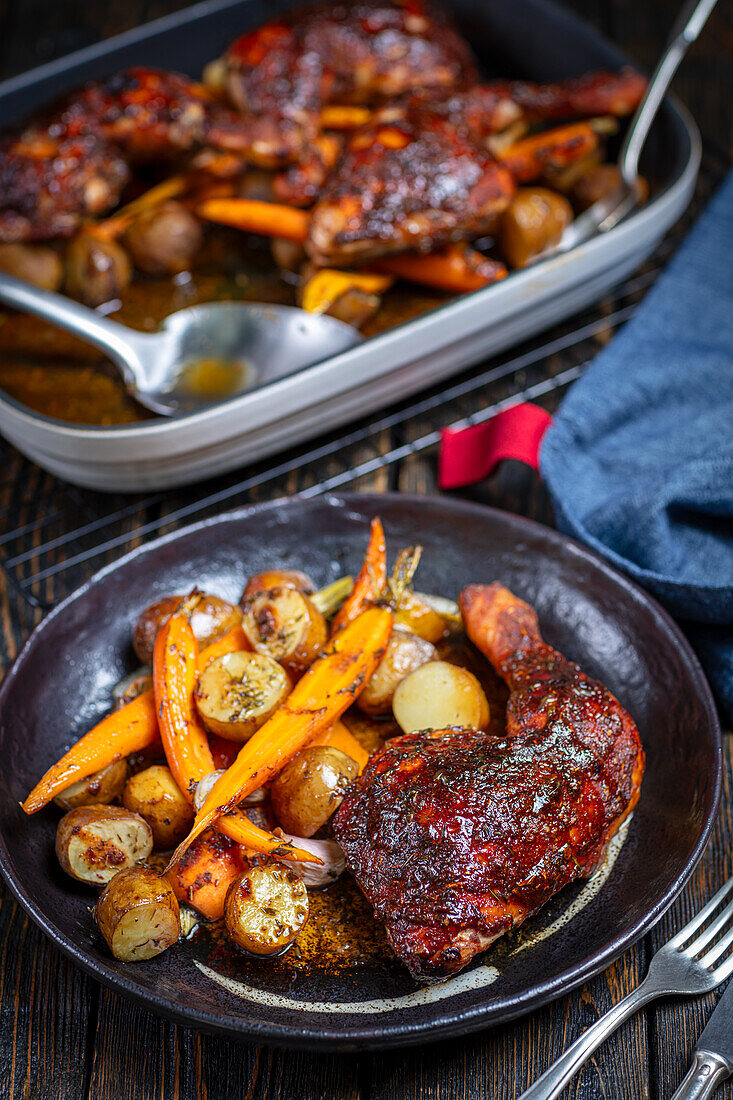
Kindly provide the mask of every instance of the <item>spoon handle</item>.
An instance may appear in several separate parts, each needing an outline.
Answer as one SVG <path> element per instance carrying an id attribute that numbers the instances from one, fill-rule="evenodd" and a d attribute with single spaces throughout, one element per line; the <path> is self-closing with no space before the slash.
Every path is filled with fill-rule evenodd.
<path id="1" fill-rule="evenodd" d="M 637 186 L 639 158 L 650 129 L 674 75 L 690 44 L 695 41 L 716 4 L 718 0 L 688 0 L 681 10 L 670 37 L 669 43 L 656 68 L 628 129 L 619 156 L 619 162 L 624 182 L 635 191 Z"/>
<path id="2" fill-rule="evenodd" d="M 74 334 L 104 350 L 122 369 L 127 379 L 131 368 L 138 363 L 139 357 L 135 345 L 145 336 L 101 316 L 93 310 L 64 296 L 41 289 L 0 271 L 0 301 L 20 311 L 38 316 Z"/>

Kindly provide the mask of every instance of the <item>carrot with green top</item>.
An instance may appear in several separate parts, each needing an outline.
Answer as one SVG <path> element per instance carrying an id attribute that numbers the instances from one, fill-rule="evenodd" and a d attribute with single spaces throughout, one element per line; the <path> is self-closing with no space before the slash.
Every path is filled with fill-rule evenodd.
<path id="1" fill-rule="evenodd" d="M 192 831 L 175 852 L 169 866 L 173 866 L 180 860 L 191 843 L 210 825 L 226 814 L 249 794 L 276 775 L 296 753 L 337 720 L 356 699 L 382 659 L 392 630 L 393 614 L 390 608 L 373 606 L 366 609 L 329 641 L 322 653 L 305 673 L 283 704 L 243 746 L 234 764 L 219 778 L 199 810 Z"/>
<path id="2" fill-rule="evenodd" d="M 331 630 L 333 635 L 360 615 L 368 605 L 380 598 L 386 588 L 387 580 L 386 545 L 384 532 L 381 520 L 377 517 L 371 521 L 370 536 L 363 564 L 352 589 L 333 620 Z"/>

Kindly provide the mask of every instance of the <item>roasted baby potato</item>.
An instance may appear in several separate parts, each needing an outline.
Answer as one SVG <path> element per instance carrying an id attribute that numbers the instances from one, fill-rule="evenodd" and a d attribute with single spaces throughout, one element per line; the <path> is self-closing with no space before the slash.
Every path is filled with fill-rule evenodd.
<path id="1" fill-rule="evenodd" d="M 152 830 L 155 849 L 166 850 L 173 848 L 185 837 L 193 823 L 194 816 L 192 806 L 179 789 L 171 772 L 166 766 L 154 765 L 132 775 L 125 785 L 122 800 L 127 809 L 143 817 Z"/>
<path id="2" fill-rule="evenodd" d="M 253 596 L 273 588 L 293 588 L 308 596 L 315 592 L 315 586 L 310 578 L 305 573 L 295 570 L 286 570 L 274 569 L 260 572 L 250 577 L 245 588 L 240 601 L 240 606 L 245 607 Z"/>
<path id="3" fill-rule="evenodd" d="M 203 241 L 203 231 L 199 222 L 184 205 L 174 200 L 168 200 L 160 205 L 141 213 L 126 230 L 125 241 L 139 270 L 152 275 L 173 275 L 189 269 Z"/>
<path id="4" fill-rule="evenodd" d="M 135 867 L 116 873 L 102 893 L 96 907 L 95 915 L 98 926 L 113 955 L 123 961 L 141 961 L 156 956 L 176 942 L 180 934 L 179 904 L 167 879 L 144 867 Z"/>
<path id="5" fill-rule="evenodd" d="M 241 875 L 246 865 L 242 852 L 238 844 L 212 829 L 207 829 L 192 843 L 179 862 L 167 875 L 177 898 L 190 905 L 208 919 L 214 920 L 222 917 L 227 890 L 233 881 Z"/>
<path id="6" fill-rule="evenodd" d="M 119 297 L 121 293 L 129 284 L 132 278 L 132 265 L 128 254 L 116 241 L 99 238 L 90 233 L 81 232 L 67 246 L 66 257 L 65 289 L 68 294 L 91 306 L 96 306 Z"/>
<path id="7" fill-rule="evenodd" d="M 453 726 L 475 729 L 485 729 L 489 718 L 489 705 L 484 691 L 476 677 L 469 670 L 441 661 L 432 661 L 423 665 L 400 682 L 394 693 L 393 706 L 394 718 L 405 732 L 428 729 L 441 729 Z"/>
<path id="8" fill-rule="evenodd" d="M 343 752 L 330 746 L 312 746 L 299 751 L 276 777 L 270 788 L 270 805 L 281 827 L 287 832 L 302 837 L 310 837 L 327 821 L 340 805 L 347 786 L 358 774 L 359 768 L 357 763 Z"/>
<path id="9" fill-rule="evenodd" d="M 224 915 L 226 928 L 234 942 L 245 950 L 258 955 L 271 955 L 281 951 L 294 940 L 307 921 L 309 908 L 307 891 L 302 879 L 291 869 L 276 862 L 250 868 L 231 885 L 227 894 Z"/>
<path id="10" fill-rule="evenodd" d="M 397 685 L 410 673 L 424 664 L 437 658 L 437 653 L 434 646 L 416 633 L 395 626 L 390 639 L 384 657 L 359 697 L 356 705 L 364 712 L 370 714 L 380 714 L 389 712 Z"/>
<path id="11" fill-rule="evenodd" d="M 120 807 L 103 805 L 74 808 L 59 821 L 56 837 L 56 853 L 62 868 L 72 877 L 80 881 L 100 885 L 105 884 L 122 869 L 130 867 L 149 856 L 153 847 L 153 834 L 148 824 L 138 815 Z"/>
<path id="12" fill-rule="evenodd" d="M 190 615 L 190 625 L 201 649 L 206 646 L 240 623 L 241 615 L 238 609 L 228 602 L 214 595 L 205 594 Z M 164 597 L 151 604 L 140 614 L 133 630 L 133 647 L 137 656 L 143 664 L 151 665 L 155 639 L 159 630 L 186 597 L 174 595 Z"/>
<path id="13" fill-rule="evenodd" d="M 70 786 L 53 800 L 64 812 L 83 806 L 108 804 L 118 797 L 124 787 L 128 772 L 128 762 L 124 759 L 114 762 L 84 779 L 78 781 Z"/>
<path id="14" fill-rule="evenodd" d="M 564 230 L 573 218 L 573 210 L 568 200 L 563 196 L 546 188 L 528 187 L 518 189 L 501 218 L 499 233 L 499 241 L 502 252 L 513 268 L 522 268 L 534 257 L 559 241 Z"/>
<path id="15" fill-rule="evenodd" d="M 328 627 L 325 619 L 306 595 L 294 588 L 276 587 L 257 594 L 249 600 L 244 610 L 242 625 L 246 636 L 255 651 L 270 657 L 282 665 L 290 674 L 297 676 L 306 670 L 321 651 L 328 637 Z"/>
<path id="16" fill-rule="evenodd" d="M 578 211 L 583 212 L 595 203 L 621 187 L 622 179 L 619 167 L 614 164 L 599 164 L 588 169 L 575 180 L 571 192 L 572 200 Z"/>
<path id="17" fill-rule="evenodd" d="M 421 596 L 407 588 L 400 598 L 395 614 L 395 626 L 403 628 L 431 643 L 437 643 L 450 632 L 450 628 L 444 617 Z"/>
<path id="18" fill-rule="evenodd" d="M 212 661 L 200 676 L 195 692 L 196 705 L 202 721 L 207 730 L 232 741 L 245 742 L 265 722 L 287 696 L 291 688 L 291 681 L 285 669 L 270 657 L 260 653 L 237 651 L 225 655 Z"/>
<path id="19" fill-rule="evenodd" d="M 51 291 L 58 291 L 63 280 L 63 265 L 59 253 L 45 245 L 31 245 L 14 242 L 0 243 L 0 270 L 41 288 Z"/>

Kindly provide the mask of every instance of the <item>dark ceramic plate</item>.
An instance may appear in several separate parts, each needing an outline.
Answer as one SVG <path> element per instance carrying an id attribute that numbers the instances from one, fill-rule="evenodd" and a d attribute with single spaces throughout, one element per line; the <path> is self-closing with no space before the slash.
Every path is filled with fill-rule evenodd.
<path id="1" fill-rule="evenodd" d="M 33 635 L 5 680 L 0 696 L 0 862 L 14 894 L 48 936 L 92 975 L 149 1007 L 186 1024 L 283 1044 L 338 1048 L 386 1046 L 463 1032 L 519 1015 L 570 989 L 605 967 L 659 918 L 683 888 L 706 844 L 718 802 L 721 771 L 721 742 L 714 704 L 698 664 L 678 629 L 650 598 L 591 553 L 548 529 L 500 512 L 449 500 L 388 495 L 293 500 L 244 510 L 193 527 L 140 548 L 101 573 L 51 613 Z M 17 804 L 45 768 L 107 708 L 111 686 L 135 665 L 128 638 L 136 612 L 158 595 L 194 584 L 236 600 L 249 573 L 274 564 L 307 570 L 321 584 L 359 566 L 371 516 L 380 513 L 393 551 L 418 540 L 425 546 L 418 587 L 455 597 L 465 582 L 499 579 L 536 606 L 546 639 L 610 686 L 637 720 L 649 760 L 641 799 L 608 877 L 590 888 L 569 887 L 527 926 L 534 939 L 510 941 L 485 955 L 465 974 L 441 986 L 419 988 L 398 965 L 385 959 L 355 966 L 294 972 L 286 963 L 248 962 L 203 934 L 149 962 L 126 965 L 111 959 L 89 915 L 90 894 L 64 876 L 54 859 L 53 840 L 58 813 L 53 807 L 28 821 Z"/>

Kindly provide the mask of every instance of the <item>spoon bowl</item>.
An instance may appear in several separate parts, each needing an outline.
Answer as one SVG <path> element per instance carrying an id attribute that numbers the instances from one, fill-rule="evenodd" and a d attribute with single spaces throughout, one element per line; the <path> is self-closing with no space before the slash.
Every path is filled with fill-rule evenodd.
<path id="1" fill-rule="evenodd" d="M 220 302 L 197 305 L 169 315 L 157 333 L 143 333 L 112 321 L 68 298 L 35 287 L 12 276 L 0 272 L 0 301 L 12 307 L 41 317 L 100 347 L 118 367 L 129 392 L 139 403 L 161 416 L 174 416 L 193 412 L 247 390 L 255 389 L 349 349 L 363 339 L 357 329 L 328 316 L 312 314 L 296 307 L 242 302 Z"/>

